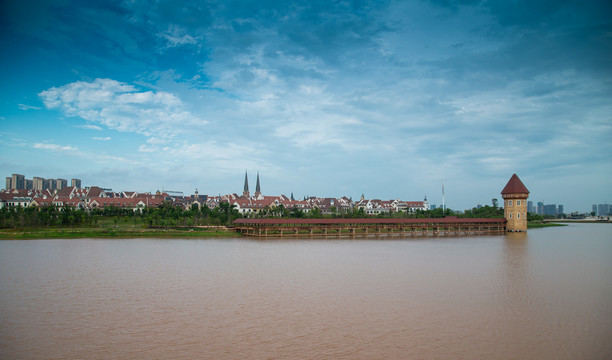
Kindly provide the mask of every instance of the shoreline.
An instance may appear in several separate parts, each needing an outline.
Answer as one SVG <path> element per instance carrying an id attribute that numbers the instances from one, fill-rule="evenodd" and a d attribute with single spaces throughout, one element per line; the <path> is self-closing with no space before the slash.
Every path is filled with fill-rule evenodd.
<path id="1" fill-rule="evenodd" d="M 231 228 L 224 226 L 196 226 L 192 227 L 183 227 L 163 228 L 159 227 L 149 228 L 132 229 L 122 228 L 60 228 L 56 227 L 16 229 L 0 229 L 0 240 L 29 240 L 52 239 L 75 239 L 98 238 L 198 238 L 225 237 L 244 237 L 244 235 Z M 544 222 L 542 223 L 530 223 L 527 229 L 532 229 L 549 227 L 568 226 L 558 222 Z M 593 221 L 585 221 L 588 223 L 596 223 Z M 577 221 L 564 221 L 567 222 L 579 222 Z"/>
<path id="2" fill-rule="evenodd" d="M 49 239 L 73 239 L 96 238 L 147 238 L 151 237 L 158 238 L 175 238 L 179 237 L 192 238 L 231 237 L 240 237 L 242 235 L 229 228 L 203 228 L 196 227 L 187 229 L 166 228 L 162 229 L 141 229 L 137 230 L 117 229 L 67 228 L 16 229 L 4 229 L 0 230 L 0 240 L 26 240 Z"/>

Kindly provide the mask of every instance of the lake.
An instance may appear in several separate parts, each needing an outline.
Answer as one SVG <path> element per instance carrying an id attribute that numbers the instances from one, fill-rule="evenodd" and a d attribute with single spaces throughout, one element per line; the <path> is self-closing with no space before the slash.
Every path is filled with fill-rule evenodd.
<path id="1" fill-rule="evenodd" d="M 105 239 L 0 241 L 0 359 L 273 359 L 280 358 L 345 359 L 612 359 L 612 224 L 572 224 L 566 227 L 535 229 L 525 233 L 490 236 L 394 239 L 201 239 Z"/>

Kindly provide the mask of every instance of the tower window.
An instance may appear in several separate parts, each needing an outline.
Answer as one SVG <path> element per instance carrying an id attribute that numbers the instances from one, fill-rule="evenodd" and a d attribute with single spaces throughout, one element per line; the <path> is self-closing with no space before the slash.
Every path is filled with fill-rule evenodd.
<path id="1" fill-rule="evenodd" d="M 516 203 L 517 206 L 520 206 L 521 205 L 521 201 L 519 200 L 517 200 Z"/>
<path id="2" fill-rule="evenodd" d="M 520 219 L 520 213 L 517 213 L 517 218 Z"/>
<path id="3" fill-rule="evenodd" d="M 512 213 L 510 213 L 509 216 L 510 219 L 512 219 Z"/>
<path id="4" fill-rule="evenodd" d="M 512 200 L 508 200 L 508 205 L 511 206 L 512 206 Z"/>

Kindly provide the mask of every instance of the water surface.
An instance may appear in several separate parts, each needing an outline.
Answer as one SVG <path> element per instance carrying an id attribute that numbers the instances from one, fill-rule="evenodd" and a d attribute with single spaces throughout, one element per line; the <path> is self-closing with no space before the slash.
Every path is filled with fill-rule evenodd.
<path id="1" fill-rule="evenodd" d="M 75 359 L 158 358 L 261 359 L 280 358 L 345 359 L 400 358 L 423 359 L 509 359 L 612 359 L 612 226 L 606 224 L 577 224 L 566 227 L 531 230 L 526 234 L 494 236 L 394 239 L 291 240 L 207 239 L 46 240 L 0 241 L 0 359 Z"/>

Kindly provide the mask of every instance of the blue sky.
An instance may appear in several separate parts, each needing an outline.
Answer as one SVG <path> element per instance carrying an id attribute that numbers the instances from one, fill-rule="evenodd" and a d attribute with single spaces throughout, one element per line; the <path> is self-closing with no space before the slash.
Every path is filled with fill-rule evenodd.
<path id="1" fill-rule="evenodd" d="M 612 202 L 612 145 L 612 4 L 608 1 L 300 1 L 131 1 L 57 1 L 1 2 L 0 168 L 5 177 L 13 173 L 50 178 L 81 178 L 84 185 L 98 185 L 119 190 L 153 191 L 160 189 L 211 194 L 241 192 L 246 168 L 253 188 L 259 170 L 264 194 L 335 196 L 420 200 L 426 195 L 430 203 L 441 204 L 441 180 L 445 179 L 447 206 L 458 210 L 492 202 L 515 172 L 531 191 L 531 200 L 565 205 L 566 211 L 590 211 L 591 203 Z"/>

